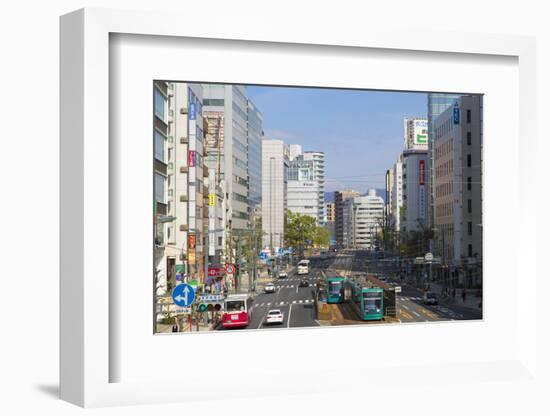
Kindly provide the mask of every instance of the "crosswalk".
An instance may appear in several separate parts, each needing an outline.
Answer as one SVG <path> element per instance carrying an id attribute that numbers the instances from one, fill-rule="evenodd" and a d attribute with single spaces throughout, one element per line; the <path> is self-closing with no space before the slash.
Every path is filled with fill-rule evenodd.
<path id="1" fill-rule="evenodd" d="M 274 306 L 272 307 L 279 306 L 283 306 L 293 304 L 309 304 L 314 303 L 314 299 L 298 299 L 300 300 L 282 301 L 266 302 L 256 303 L 255 302 L 254 307 L 261 307 L 268 306 L 266 307 Z"/>
<path id="2" fill-rule="evenodd" d="M 280 289 L 287 288 L 294 288 L 299 285 L 290 284 L 286 284 L 288 285 L 275 285 L 276 290 L 277 289 L 282 288 Z M 310 283 L 309 287 L 316 287 L 317 285 L 317 283 Z"/>
<path id="3" fill-rule="evenodd" d="M 423 299 L 422 297 L 404 296 L 399 296 L 396 298 L 400 301 L 408 301 L 406 300 L 415 301 L 422 301 Z"/>

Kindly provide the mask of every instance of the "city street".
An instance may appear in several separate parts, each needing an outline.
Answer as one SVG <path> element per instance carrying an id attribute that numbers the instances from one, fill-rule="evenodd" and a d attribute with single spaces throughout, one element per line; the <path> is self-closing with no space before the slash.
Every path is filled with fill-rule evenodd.
<path id="1" fill-rule="evenodd" d="M 320 278 L 320 272 L 317 270 L 306 277 L 310 283 L 310 287 L 298 287 L 302 277 L 290 272 L 287 278 L 278 279 L 273 282 L 275 286 L 275 293 L 259 293 L 254 299 L 254 308 L 248 329 L 306 327 L 317 326 L 315 307 L 314 295 L 316 287 Z M 280 309 L 284 316 L 284 320 L 282 324 L 265 325 L 265 317 L 270 309 Z"/>
<path id="2" fill-rule="evenodd" d="M 399 274 L 399 269 L 395 268 L 391 259 L 379 260 L 375 259 L 372 253 L 364 250 L 344 250 L 334 257 L 326 259 L 319 258 L 312 260 L 312 267 L 315 273 L 321 270 L 332 270 L 343 275 L 348 275 L 353 272 L 381 273 L 387 276 L 386 284 L 401 287 L 401 292 L 396 297 L 397 317 L 400 322 L 421 322 L 478 319 L 482 318 L 481 309 L 462 306 L 458 295 L 454 301 L 442 302 L 438 305 L 423 305 L 423 291 L 409 283 L 401 281 L 394 277 Z M 344 306 L 338 304 L 344 316 L 349 313 Z"/>

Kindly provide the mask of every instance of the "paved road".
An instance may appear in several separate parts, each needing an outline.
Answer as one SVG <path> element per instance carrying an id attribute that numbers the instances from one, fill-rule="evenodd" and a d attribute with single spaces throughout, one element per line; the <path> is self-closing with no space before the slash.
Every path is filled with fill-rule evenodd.
<path id="1" fill-rule="evenodd" d="M 391 278 L 386 281 L 391 284 L 401 286 L 402 292 L 397 295 L 396 302 L 400 322 L 419 322 L 461 320 L 482 319 L 482 311 L 462 306 L 458 296 L 454 303 L 431 306 L 423 304 L 423 293 L 420 289 L 396 279 L 392 280 Z M 396 276 L 399 271 L 395 262 L 390 259 L 384 260 L 376 259 L 373 253 L 365 251 L 343 250 L 335 256 L 325 259 L 317 259 L 312 262 L 313 267 L 328 269 L 348 270 L 355 272 L 381 273 L 385 275 Z"/>
<path id="2" fill-rule="evenodd" d="M 316 319 L 314 295 L 320 276 L 319 271 L 310 273 L 306 278 L 310 281 L 310 287 L 299 287 L 299 283 L 303 276 L 299 277 L 293 273 L 289 274 L 288 278 L 279 279 L 274 282 L 276 291 L 273 293 L 264 293 L 258 294 L 254 300 L 254 308 L 251 321 L 248 327 L 250 329 L 305 327 L 318 326 Z M 267 314 L 270 309 L 279 309 L 283 312 L 284 320 L 283 324 L 265 325 L 265 319 Z"/>

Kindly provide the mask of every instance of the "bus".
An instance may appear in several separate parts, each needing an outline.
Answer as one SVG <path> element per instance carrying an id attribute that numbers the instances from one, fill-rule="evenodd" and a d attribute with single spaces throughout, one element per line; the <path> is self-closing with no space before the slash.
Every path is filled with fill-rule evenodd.
<path id="1" fill-rule="evenodd" d="M 246 328 L 248 325 L 251 319 L 253 307 L 253 301 L 252 297 L 246 294 L 235 294 L 227 296 L 224 302 L 224 311 L 221 319 L 222 327 L 225 328 Z"/>
<path id="2" fill-rule="evenodd" d="M 310 261 L 308 260 L 302 260 L 298 263 L 297 268 L 297 274 L 300 275 L 308 274 L 309 272 L 309 265 Z"/>
<path id="3" fill-rule="evenodd" d="M 344 289 L 345 278 L 341 276 L 327 276 L 326 280 L 327 282 L 327 303 L 342 303 L 344 300 L 344 295 L 345 287 Z"/>

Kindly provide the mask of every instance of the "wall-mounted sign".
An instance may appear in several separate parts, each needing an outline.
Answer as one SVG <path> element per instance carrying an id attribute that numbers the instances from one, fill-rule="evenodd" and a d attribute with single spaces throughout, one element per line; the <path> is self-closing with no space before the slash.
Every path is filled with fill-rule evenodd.
<path id="1" fill-rule="evenodd" d="M 424 160 L 420 160 L 419 163 L 419 183 L 420 185 L 424 185 L 425 183 L 425 162 Z"/>
<path id="2" fill-rule="evenodd" d="M 453 109 L 453 124 L 457 125 L 460 124 L 460 112 L 459 108 L 457 104 L 455 104 L 455 106 Z"/>
<path id="3" fill-rule="evenodd" d="M 188 166 L 191 167 L 195 167 L 196 165 L 196 152 L 191 150 L 189 151 L 188 152 Z"/>
<path id="4" fill-rule="evenodd" d="M 191 103 L 189 107 L 189 120 L 196 120 L 196 107 L 195 103 Z"/>
<path id="5" fill-rule="evenodd" d="M 195 249 L 196 247 L 196 235 L 194 234 L 190 234 L 188 237 L 188 245 L 189 249 Z"/>
<path id="6" fill-rule="evenodd" d="M 212 207 L 216 205 L 216 197 L 215 193 L 209 193 L 209 206 L 213 206 Z"/>

